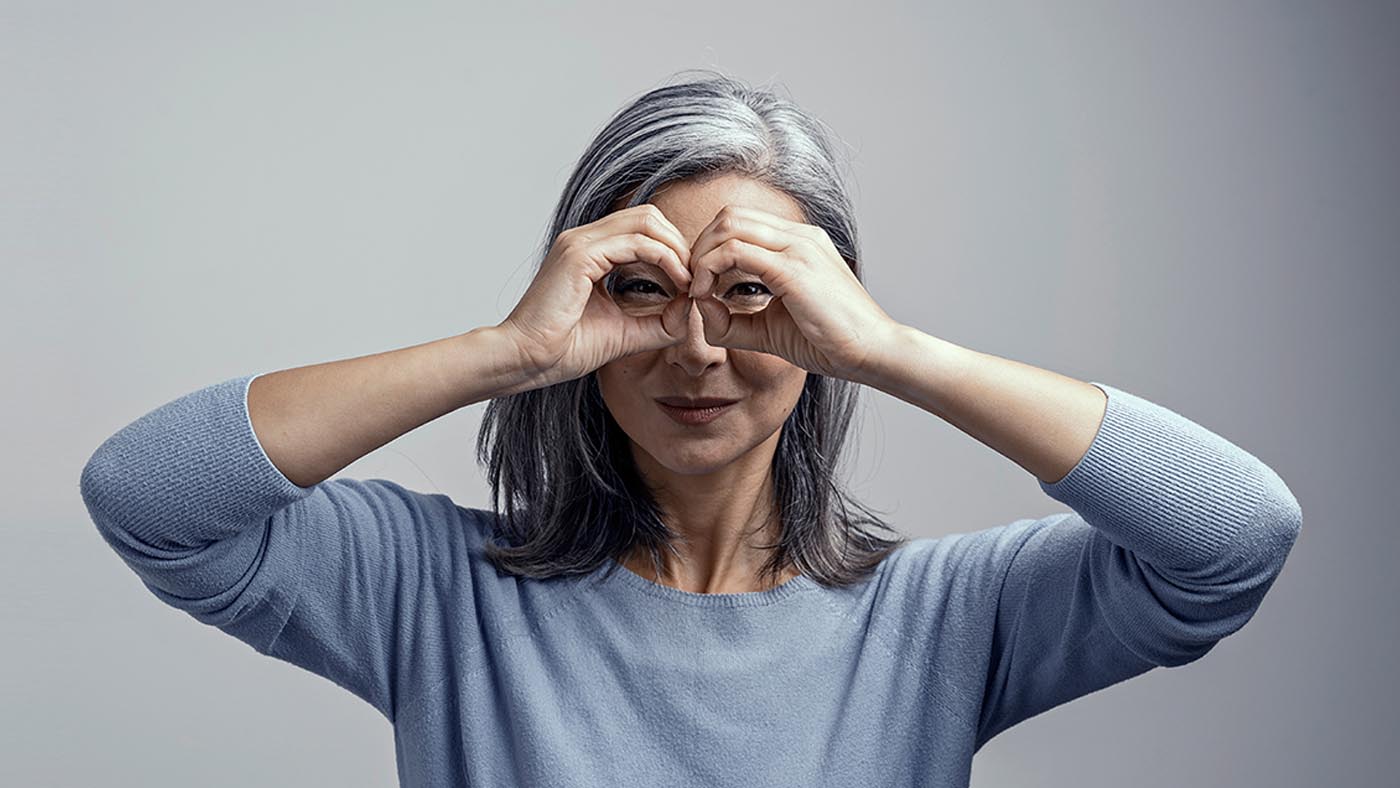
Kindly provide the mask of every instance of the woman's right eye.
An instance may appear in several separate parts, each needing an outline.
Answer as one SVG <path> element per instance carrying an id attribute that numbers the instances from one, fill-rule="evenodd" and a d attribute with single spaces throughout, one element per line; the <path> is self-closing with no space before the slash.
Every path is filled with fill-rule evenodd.
<path id="1" fill-rule="evenodd" d="M 668 286 L 655 280 L 650 276 L 631 275 L 620 272 L 611 272 L 606 282 L 606 290 L 612 301 L 623 313 L 633 317 L 645 317 L 661 314 L 673 297 Z"/>
<path id="2" fill-rule="evenodd" d="M 615 284 L 614 293 L 627 294 L 633 292 L 640 294 L 660 294 L 664 295 L 665 291 L 656 283 L 646 279 L 626 279 Z"/>
<path id="3" fill-rule="evenodd" d="M 657 293 L 657 291 L 665 292 L 659 285 L 653 281 L 646 279 L 626 279 L 617 284 L 617 293 L 631 293 L 631 291 L 637 291 L 637 293 Z"/>

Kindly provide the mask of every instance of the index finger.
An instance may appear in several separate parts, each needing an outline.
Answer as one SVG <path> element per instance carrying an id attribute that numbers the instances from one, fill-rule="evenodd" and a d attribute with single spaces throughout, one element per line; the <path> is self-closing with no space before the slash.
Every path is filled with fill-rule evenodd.
<path id="1" fill-rule="evenodd" d="M 602 221 L 611 225 L 616 224 L 620 226 L 619 232 L 640 232 L 666 244 L 676 251 L 680 266 L 674 260 L 666 259 L 658 263 L 668 274 L 677 287 L 684 289 L 689 287 L 692 278 L 688 269 L 690 250 L 678 228 L 653 203 L 644 203 L 606 215 Z"/>

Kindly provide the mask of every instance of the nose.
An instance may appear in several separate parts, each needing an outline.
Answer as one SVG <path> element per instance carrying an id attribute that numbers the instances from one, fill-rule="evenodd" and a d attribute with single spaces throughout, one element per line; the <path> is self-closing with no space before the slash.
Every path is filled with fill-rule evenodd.
<path id="1" fill-rule="evenodd" d="M 691 303 L 686 319 L 686 333 L 681 342 L 663 349 L 666 361 L 681 366 L 690 375 L 697 376 L 713 365 L 723 363 L 728 356 L 725 348 L 708 344 L 705 339 L 703 317 L 697 304 Z"/>

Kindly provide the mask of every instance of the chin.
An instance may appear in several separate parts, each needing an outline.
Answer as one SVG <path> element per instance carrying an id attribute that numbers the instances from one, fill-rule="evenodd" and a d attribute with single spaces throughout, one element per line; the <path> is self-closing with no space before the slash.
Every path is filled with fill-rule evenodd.
<path id="1" fill-rule="evenodd" d="M 702 475 L 714 472 L 727 466 L 735 460 L 741 452 L 736 447 L 728 450 L 722 445 L 702 445 L 698 442 L 691 442 L 689 446 L 682 441 L 658 447 L 650 447 L 636 444 L 636 448 L 647 453 L 655 463 L 664 467 L 670 472 L 682 475 Z"/>

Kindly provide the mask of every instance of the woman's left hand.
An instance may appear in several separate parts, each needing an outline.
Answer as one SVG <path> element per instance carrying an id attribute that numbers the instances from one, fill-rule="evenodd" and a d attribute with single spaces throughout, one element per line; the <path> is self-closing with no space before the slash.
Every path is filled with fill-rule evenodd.
<path id="1" fill-rule="evenodd" d="M 754 208 L 726 205 L 697 237 L 690 254 L 691 294 L 702 313 L 706 341 L 712 345 L 770 353 L 813 373 L 860 381 L 894 337 L 900 324 L 882 310 L 860 283 L 822 228 L 800 223 Z M 752 314 L 734 314 L 710 294 L 720 276 L 732 268 L 758 276 L 773 296 L 765 308 Z"/>

